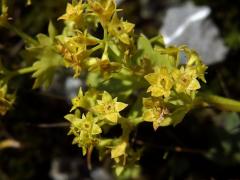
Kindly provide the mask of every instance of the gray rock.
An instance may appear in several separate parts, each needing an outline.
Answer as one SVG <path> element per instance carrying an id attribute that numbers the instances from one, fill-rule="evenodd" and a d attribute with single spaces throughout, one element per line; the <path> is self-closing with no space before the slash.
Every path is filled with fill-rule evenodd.
<path id="1" fill-rule="evenodd" d="M 91 176 L 93 180 L 114 180 L 114 179 L 105 169 L 101 168 L 98 168 L 96 169 L 91 172 Z"/>
<path id="2" fill-rule="evenodd" d="M 51 168 L 49 174 L 49 175 L 52 179 L 53 180 L 75 180 L 79 179 L 80 175 L 80 166 L 82 163 L 78 158 L 74 159 L 75 158 L 69 158 L 63 157 L 65 158 L 57 158 L 53 159 L 52 163 L 51 164 Z"/>
<path id="3" fill-rule="evenodd" d="M 56 158 L 52 160 L 51 166 L 50 170 L 49 175 L 52 180 L 80 180 L 78 179 L 85 180 L 114 180 L 113 176 L 110 173 L 110 172 L 103 168 L 99 167 L 90 171 L 90 177 L 87 177 L 86 172 L 86 164 L 78 157 L 74 158 L 66 157 L 59 157 L 61 158 Z"/>
<path id="4" fill-rule="evenodd" d="M 79 88 L 82 87 L 82 83 L 83 85 L 82 81 L 78 78 L 75 78 L 69 77 L 66 79 L 65 86 L 65 91 L 68 99 L 71 99 L 75 97 L 76 96 L 77 96 Z"/>
<path id="5" fill-rule="evenodd" d="M 117 5 L 121 4 L 123 1 L 124 0 L 116 0 Z"/>
<path id="6" fill-rule="evenodd" d="M 167 11 L 166 15 L 164 19 L 163 26 L 160 31 L 163 35 L 165 39 L 166 44 L 171 45 L 179 45 L 183 44 L 187 45 L 191 48 L 195 49 L 200 55 L 205 63 L 209 65 L 214 63 L 221 62 L 225 57 L 228 50 L 219 34 L 219 31 L 210 18 L 209 20 L 208 17 L 211 11 L 209 7 L 205 6 L 196 6 L 191 2 L 187 3 L 176 7 L 170 7 Z"/>

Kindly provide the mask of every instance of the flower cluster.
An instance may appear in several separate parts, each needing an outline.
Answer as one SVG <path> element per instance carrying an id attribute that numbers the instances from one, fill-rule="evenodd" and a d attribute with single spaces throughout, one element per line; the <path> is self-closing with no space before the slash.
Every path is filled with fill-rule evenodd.
<path id="1" fill-rule="evenodd" d="M 176 58 L 173 64 L 169 66 L 168 65 L 162 66 L 156 66 L 154 72 L 148 74 L 144 76 L 144 77 L 150 85 L 146 91 L 152 93 L 150 98 L 143 99 L 143 112 L 144 110 L 143 120 L 153 122 L 153 126 L 155 130 L 160 126 L 166 126 L 171 124 L 175 125 L 179 123 L 184 115 L 190 110 L 197 93 L 201 86 L 200 85 L 199 80 L 206 82 L 204 75 L 207 68 L 202 62 L 200 58 L 196 52 L 186 47 L 172 47 L 164 49 L 161 48 L 160 52 L 164 54 L 171 52 L 171 56 Z M 188 61 L 184 64 L 179 64 L 179 54 L 184 52 Z M 176 116 L 176 111 L 180 115 Z M 179 111 L 180 108 L 181 114 Z"/>
<path id="2" fill-rule="evenodd" d="M 82 148 L 83 155 L 91 156 L 92 149 L 96 147 L 99 151 L 100 159 L 112 157 L 117 175 L 121 174 L 126 167 L 134 168 L 141 155 L 141 148 L 133 148 L 132 142 L 134 141 L 132 135 L 139 123 L 151 122 L 155 131 L 161 126 L 176 125 L 181 122 L 186 114 L 203 100 L 199 96 L 198 91 L 201 87 L 201 82 L 206 82 L 204 75 L 207 68 L 202 62 L 200 56 L 193 50 L 185 46 L 174 46 L 166 47 L 163 38 L 159 36 L 149 39 L 143 35 L 134 33 L 134 24 L 126 21 L 118 15 L 119 9 L 117 9 L 115 0 L 75 0 L 67 5 L 66 12 L 58 19 L 64 22 L 64 27 L 60 35 L 50 21 L 48 29 L 48 35 L 38 34 L 36 40 L 19 31 L 15 31 L 26 41 L 26 57 L 35 57 L 31 66 L 20 69 L 16 72 L 5 71 L 1 72 L 8 80 L 16 75 L 30 73 L 35 80 L 33 88 L 50 85 L 56 70 L 60 67 L 71 68 L 73 72 L 73 77 L 81 79 L 83 85 L 76 96 L 72 100 L 72 107 L 65 117 L 70 122 L 70 129 L 69 134 L 74 136 L 73 143 Z M 10 96 L 6 92 L 6 86 L 0 86 L 0 114 L 4 115 L 12 103 Z M 113 126 L 121 127 L 121 134 L 114 138 L 109 135 Z M 5 14 L 0 17 L 0 25 L 7 14 L 5 10 Z M 215 97 L 209 100 L 219 103 L 220 99 Z M 234 109 L 240 107 L 228 100 Z"/>
<path id="3" fill-rule="evenodd" d="M 0 26 L 13 31 L 24 40 L 26 47 L 22 55 L 26 63 L 21 63 L 29 66 L 17 69 L 9 70 L 0 63 L 0 116 L 4 116 L 13 104 L 15 97 L 8 92 L 15 76 L 30 73 L 34 79 L 33 88 L 48 87 L 51 83 L 57 70 L 64 68 L 70 68 L 74 78 L 80 78 L 82 84 L 77 95 L 72 100 L 72 106 L 69 113 L 65 117 L 69 122 L 70 130 L 68 135 L 73 135 L 73 144 L 77 144 L 82 150 L 83 155 L 87 155 L 89 162 L 93 148 L 99 149 L 99 159 L 112 158 L 115 171 L 118 176 L 125 171 L 128 175 L 138 169 L 137 162 L 141 156 L 143 148 L 135 144 L 137 141 L 133 135 L 137 132 L 137 128 L 140 123 L 144 125 L 151 124 L 156 132 L 160 126 L 176 125 L 181 122 L 186 114 L 195 107 L 213 105 L 220 109 L 240 112 L 240 102 L 204 93 L 198 93 L 201 87 L 201 83 L 206 83 L 205 74 L 206 68 L 197 52 L 185 46 L 166 46 L 161 35 L 149 39 L 142 34 L 138 34 L 134 32 L 135 25 L 120 17 L 115 0 L 75 0 L 67 4 L 66 13 L 57 18 L 65 24 L 61 32 L 50 22 L 48 28 L 48 35 L 38 34 L 36 38 L 32 38 L 8 22 L 7 1 L 3 0 L 1 5 Z M 117 136 L 112 137 L 112 130 L 121 128 Z"/>
<path id="4" fill-rule="evenodd" d="M 73 68 L 76 77 L 80 76 L 81 72 L 84 70 L 94 70 L 100 72 L 106 79 L 112 73 L 120 69 L 121 65 L 118 59 L 110 54 L 110 51 L 117 51 L 117 56 L 121 55 L 120 49 L 126 48 L 125 45 L 129 46 L 132 42 L 131 34 L 133 33 L 134 24 L 130 23 L 118 18 L 115 0 L 90 0 L 86 2 L 80 1 L 77 3 L 67 5 L 66 13 L 58 19 L 66 22 L 66 27 L 63 34 L 57 37 L 59 41 L 59 52 L 61 52 L 65 60 L 66 66 Z M 103 27 L 104 33 L 103 31 L 102 39 L 95 36 L 92 34 L 96 33 L 99 26 Z M 102 54 L 96 53 L 102 50 Z"/>
<path id="5" fill-rule="evenodd" d="M 117 174 L 122 172 L 124 168 L 131 161 L 137 161 L 139 156 L 131 147 L 129 143 L 130 134 L 139 123 L 144 121 L 152 123 L 155 131 L 161 126 L 175 125 L 181 122 L 186 113 L 193 108 L 194 101 L 198 90 L 201 88 L 199 80 L 206 82 L 204 76 L 207 67 L 202 63 L 200 58 L 196 52 L 185 46 L 175 47 L 165 47 L 164 42 L 161 36 L 149 40 L 143 35 L 134 34 L 134 24 L 119 18 L 115 0 L 89 0 L 87 1 L 78 1 L 67 5 L 66 13 L 58 19 L 65 21 L 65 27 L 61 35 L 56 36 L 58 51 L 64 59 L 66 67 L 70 67 L 73 69 L 75 78 L 82 77 L 86 77 L 85 81 L 88 90 L 84 92 L 80 87 L 78 95 L 72 99 L 72 103 L 71 114 L 66 115 L 66 119 L 70 122 L 70 133 L 75 136 L 73 142 L 79 145 L 82 149 L 84 154 L 91 153 L 90 148 L 97 147 L 100 151 L 100 156 L 106 156 L 106 152 L 111 148 L 111 158 L 114 159 Z M 117 138 L 107 138 L 108 130 L 118 124 L 122 127 L 122 135 Z M 181 64 L 181 54 L 186 55 L 186 64 Z M 133 94 L 138 95 L 137 100 L 131 99 Z M 104 132 L 105 138 L 101 137 Z M 117 97 L 112 99 L 112 95 Z M 83 113 L 81 117 L 79 112 Z"/>
<path id="6" fill-rule="evenodd" d="M 98 142 L 98 136 L 102 131 L 101 126 L 105 124 L 118 124 L 118 119 L 122 117 L 119 112 L 126 108 L 127 104 L 117 101 L 117 98 L 112 99 L 111 95 L 105 91 L 100 95 L 101 93 L 93 90 L 90 90 L 83 94 L 82 89 L 80 89 L 77 97 L 73 98 L 72 101 L 73 106 L 71 111 L 75 110 L 76 114 L 69 114 L 64 117 L 71 123 L 69 134 L 76 135 L 72 143 L 77 144 L 83 149 L 83 155 L 85 155 L 88 149 L 92 146 L 96 145 Z M 86 111 L 88 111 L 86 115 L 83 114 L 81 119 L 77 112 L 84 109 Z M 99 100 L 99 95 L 101 98 Z"/>
<path id="7" fill-rule="evenodd" d="M 81 147 L 83 151 L 83 155 L 85 155 L 87 153 L 87 149 L 92 146 L 96 144 L 98 140 L 97 137 L 97 135 L 101 134 L 102 130 L 101 129 L 97 123 L 96 118 L 93 117 L 91 113 L 89 113 L 85 116 L 86 115 L 82 115 L 82 118 L 77 117 L 76 115 L 70 114 L 65 116 L 65 117 L 71 124 L 69 134 L 73 134 L 75 137 L 73 141 L 73 144 L 78 144 L 80 148 Z"/>

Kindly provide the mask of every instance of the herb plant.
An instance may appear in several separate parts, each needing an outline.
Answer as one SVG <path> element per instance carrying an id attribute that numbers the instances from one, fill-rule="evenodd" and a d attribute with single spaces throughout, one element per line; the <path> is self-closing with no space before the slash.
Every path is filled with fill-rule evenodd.
<path id="1" fill-rule="evenodd" d="M 65 118 L 70 124 L 69 135 L 73 135 L 73 144 L 77 144 L 82 150 L 82 155 L 87 155 L 89 167 L 91 167 L 91 155 L 94 148 L 98 149 L 100 159 L 111 156 L 116 174 L 120 175 L 126 169 L 136 167 L 144 146 L 134 146 L 132 134 L 140 123 L 147 122 L 151 123 L 155 131 L 164 126 L 175 126 L 181 122 L 186 114 L 194 108 L 214 106 L 219 109 L 240 112 L 240 102 L 213 95 L 199 92 L 202 83 L 206 83 L 205 74 L 207 69 L 197 52 L 184 45 L 180 46 L 166 46 L 161 35 L 149 39 L 145 35 L 134 33 L 134 24 L 127 21 L 118 16 L 121 10 L 117 9 L 115 0 L 75 0 L 67 4 L 66 13 L 57 19 L 64 22 L 64 28 L 60 33 L 50 21 L 48 29 L 48 35 L 38 34 L 36 38 L 32 38 L 15 27 L 9 22 L 6 0 L 2 0 L 2 14 L 0 18 L 0 26 L 15 32 L 25 41 L 25 57 L 33 57 L 32 63 L 23 63 L 23 67 L 13 70 L 9 70 L 1 64 L 0 95 L 0 115 L 4 116 L 14 103 L 15 95 L 8 92 L 8 85 L 13 77 L 30 74 L 35 80 L 32 88 L 49 87 L 57 70 L 63 68 L 71 68 L 74 78 L 80 78 L 84 85 L 80 87 L 77 96 L 72 99 L 72 108 Z M 108 132 L 116 126 L 121 126 L 121 136 L 112 138 Z"/>

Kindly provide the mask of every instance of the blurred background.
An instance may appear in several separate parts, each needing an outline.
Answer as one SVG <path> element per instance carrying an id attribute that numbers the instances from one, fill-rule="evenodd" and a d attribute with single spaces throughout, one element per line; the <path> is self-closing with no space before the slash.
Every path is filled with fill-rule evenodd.
<path id="1" fill-rule="evenodd" d="M 26 180 L 30 179 L 75 180 L 81 179 L 108 180 L 116 179 L 112 172 L 110 160 L 102 162 L 98 161 L 97 152 L 93 152 L 93 171 L 88 171 L 86 164 L 86 158 L 81 157 L 81 150 L 76 146 L 72 144 L 72 137 L 66 135 L 68 131 L 68 125 L 63 117 L 68 113 L 71 106 L 70 98 L 74 96 L 81 82 L 70 78 L 68 71 L 60 71 L 57 75 L 52 86 L 47 91 L 39 90 L 31 91 L 33 81 L 28 75 L 14 79 L 12 90 L 17 88 L 17 98 L 13 109 L 5 116 L 0 118 L 0 143 L 6 139 L 14 139 L 15 146 L 11 148 L 0 148 L 0 180 Z M 209 66 L 206 76 L 207 85 L 203 85 L 203 91 L 208 91 L 223 96 L 240 100 L 240 0 L 231 1 L 223 0 L 193 0 L 189 1 L 183 0 L 118 0 L 119 8 L 124 9 L 122 16 L 129 21 L 136 24 L 136 32 L 145 34 L 150 38 L 162 32 L 167 45 L 175 45 L 185 44 L 197 50 L 205 63 Z M 137 168 L 129 170 L 121 179 L 167 179 L 172 180 L 176 179 L 199 180 L 205 179 L 214 180 L 220 179 L 229 180 L 235 180 L 240 179 L 240 124 L 239 113 L 223 112 L 208 108 L 194 110 L 185 117 L 184 121 L 176 127 L 159 128 L 155 134 L 151 124 L 143 123 L 138 127 L 136 138 L 139 142 L 145 142 L 146 146 L 142 157 L 139 162 L 141 169 L 141 174 Z M 31 5 L 27 6 L 25 1 L 19 0 L 9 1 L 9 13 L 12 18 L 11 23 L 33 37 L 40 32 L 47 33 L 48 24 L 50 19 L 61 33 L 62 25 L 56 19 L 65 12 L 67 0 L 57 0 L 53 1 L 45 0 L 33 0 Z M 24 43 L 16 34 L 5 29 L 0 29 L 0 57 L 9 68 L 17 67 L 21 62 L 24 55 L 21 51 L 24 47 Z"/>

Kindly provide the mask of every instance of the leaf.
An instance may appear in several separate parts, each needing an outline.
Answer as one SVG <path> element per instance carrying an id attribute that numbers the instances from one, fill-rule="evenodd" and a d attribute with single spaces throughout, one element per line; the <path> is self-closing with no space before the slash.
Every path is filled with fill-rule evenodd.
<path id="1" fill-rule="evenodd" d="M 160 52 L 154 51 L 154 50 L 151 44 L 150 40 L 149 40 L 144 36 L 143 35 L 139 37 L 137 45 L 139 50 L 142 50 L 142 54 L 137 58 L 143 59 L 141 58 L 147 58 L 151 60 L 153 66 L 164 66 L 170 68 L 174 66 L 174 59 L 173 57 L 166 54 L 161 54 Z"/>
<path id="2" fill-rule="evenodd" d="M 155 47 L 160 48 L 165 48 L 165 46 L 164 39 L 162 35 L 157 35 L 159 36 L 154 37 L 150 40 L 151 42 L 154 46 L 155 49 Z"/>
<path id="3" fill-rule="evenodd" d="M 164 126 L 168 126 L 172 124 L 172 119 L 168 117 L 166 118 L 165 118 L 158 124 L 157 125 L 154 121 L 153 123 L 153 127 L 155 131 L 157 130 L 159 126 L 166 127 Z"/>
<path id="4" fill-rule="evenodd" d="M 145 36 L 141 35 L 138 40 L 137 45 L 138 49 L 142 49 L 144 53 L 144 54 L 148 54 L 148 55 L 152 53 L 153 53 L 153 49 L 150 42 Z"/>
<path id="5" fill-rule="evenodd" d="M 124 168 L 123 166 L 116 166 L 115 168 L 115 172 L 118 177 L 122 172 L 123 172 Z"/>
<path id="6" fill-rule="evenodd" d="M 228 118 L 225 121 L 225 126 L 224 126 L 226 130 L 230 133 L 238 133 L 240 130 L 240 119 L 237 113 L 233 112 L 231 112 L 231 114 L 230 112 L 226 118 Z"/>
<path id="7" fill-rule="evenodd" d="M 76 118 L 76 116 L 72 114 L 68 114 L 63 117 L 70 122 L 73 122 Z"/>
<path id="8" fill-rule="evenodd" d="M 57 34 L 57 31 L 52 22 L 53 21 L 50 21 L 48 27 L 48 31 L 49 37 L 53 40 Z"/>
<path id="9" fill-rule="evenodd" d="M 56 30 L 51 21 L 49 23 L 48 30 L 49 36 L 42 34 L 41 33 L 37 35 L 37 42 L 26 48 L 26 49 L 28 53 L 26 54 L 27 58 L 32 56 L 36 58 L 38 60 L 32 64 L 31 70 L 35 72 L 32 75 L 32 77 L 36 78 L 34 83 L 33 88 L 37 88 L 41 86 L 43 86 L 46 88 L 50 85 L 54 76 L 56 68 L 60 66 L 64 66 L 64 61 L 62 56 L 57 52 L 55 48 L 54 39 L 57 33 Z"/>
<path id="10" fill-rule="evenodd" d="M 102 80 L 99 73 L 95 72 L 90 72 L 92 73 L 89 73 L 86 79 L 86 84 L 91 87 L 94 88 L 98 87 L 102 82 L 101 80 Z"/>
<path id="11" fill-rule="evenodd" d="M 63 65 L 63 59 L 60 55 L 49 49 L 45 49 L 45 50 L 42 54 L 38 55 L 40 56 L 38 61 L 35 62 L 32 67 L 33 68 L 35 72 L 32 75 L 32 77 L 36 78 L 34 83 L 33 88 L 37 88 L 41 86 L 44 86 L 46 89 L 50 85 L 53 79 L 55 72 L 55 71 L 58 67 Z"/>
<path id="12" fill-rule="evenodd" d="M 101 84 L 98 86 L 100 90 L 105 90 L 109 92 L 111 92 L 112 95 L 117 96 L 121 99 L 127 99 L 128 96 L 131 95 L 134 88 L 134 86 L 133 81 L 129 81 L 132 79 L 129 79 L 134 77 L 122 76 L 125 79 L 115 79 L 113 78 L 106 82 Z"/>
<path id="13" fill-rule="evenodd" d="M 127 142 L 123 141 L 125 142 L 123 142 L 120 144 L 114 147 L 111 151 L 111 158 L 116 158 L 121 156 L 125 154 L 125 151 L 127 146 Z"/>
<path id="14" fill-rule="evenodd" d="M 42 35 L 41 33 L 37 35 L 37 39 L 39 43 L 38 46 L 42 47 L 43 48 L 51 46 L 53 43 L 52 39 L 50 39 L 47 35 L 43 34 Z"/>
<path id="15" fill-rule="evenodd" d="M 175 112 L 174 110 L 174 112 L 171 116 L 173 126 L 175 126 L 180 123 L 188 112 L 189 112 L 190 108 L 191 107 L 185 106 L 183 107 L 178 108 Z"/>

